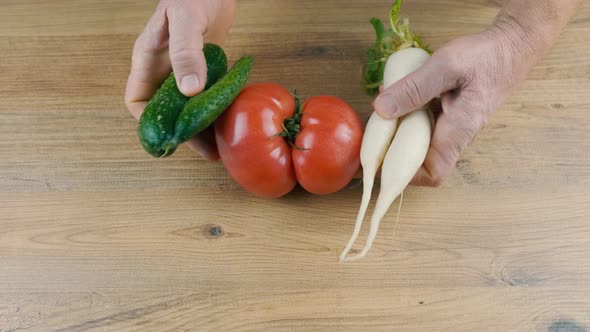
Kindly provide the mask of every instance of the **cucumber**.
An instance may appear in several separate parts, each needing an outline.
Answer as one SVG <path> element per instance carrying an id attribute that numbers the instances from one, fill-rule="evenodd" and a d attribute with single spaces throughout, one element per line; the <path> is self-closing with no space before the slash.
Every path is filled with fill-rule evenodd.
<path id="1" fill-rule="evenodd" d="M 225 111 L 238 95 L 246 83 L 249 74 L 253 65 L 253 60 L 251 56 L 244 56 L 236 62 L 229 72 L 216 83 L 208 90 L 190 99 L 181 112 L 176 123 L 174 137 L 166 147 L 170 150 L 175 149 L 176 145 L 188 140 L 208 127 Z"/>
<path id="2" fill-rule="evenodd" d="M 227 73 L 228 69 L 227 57 L 225 53 L 221 47 L 215 44 L 207 43 L 204 46 L 203 50 L 206 61 L 207 67 L 207 79 L 206 84 L 204 90 L 208 89 Z"/>
<path id="3" fill-rule="evenodd" d="M 162 148 L 166 143 L 173 139 L 176 121 L 183 108 L 190 98 L 183 95 L 178 88 L 175 80 L 174 73 L 171 73 L 154 95 L 150 100 L 143 113 L 140 119 L 138 129 L 138 134 L 141 144 L 147 152 L 156 157 L 161 157 L 167 154 L 172 154 L 173 150 Z M 223 76 L 227 73 L 227 58 L 222 48 L 214 44 L 205 44 L 203 50 L 207 65 L 207 78 L 205 89 L 209 88 Z"/>

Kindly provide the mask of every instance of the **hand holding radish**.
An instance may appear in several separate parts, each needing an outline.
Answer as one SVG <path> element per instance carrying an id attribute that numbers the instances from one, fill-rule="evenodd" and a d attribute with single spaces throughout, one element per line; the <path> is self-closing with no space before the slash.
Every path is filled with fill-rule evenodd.
<path id="1" fill-rule="evenodd" d="M 437 51 L 433 55 L 423 66 L 403 79 L 383 90 L 373 103 L 375 111 L 384 118 L 395 119 L 404 116 L 440 96 L 442 109 L 435 126 L 430 147 L 423 165 L 415 176 L 411 183 L 415 185 L 438 186 L 453 170 L 461 152 L 484 126 L 490 115 L 504 103 L 515 85 L 514 64 L 510 63 L 501 45 L 500 37 L 491 30 L 479 34 L 465 37 L 453 41 Z"/>
<path id="2" fill-rule="evenodd" d="M 462 151 L 473 139 L 486 123 L 491 115 L 504 103 L 518 83 L 524 80 L 526 74 L 554 41 L 581 1 L 577 0 L 528 0 L 524 1 L 507 1 L 492 25 L 483 32 L 453 40 L 436 51 L 421 68 L 382 91 L 373 103 L 375 111 L 384 118 L 392 119 L 399 118 L 434 99 L 440 96 L 442 111 L 437 119 L 430 147 L 423 165 L 411 181 L 411 185 L 430 186 L 439 186 L 444 178 L 453 171 Z M 552 11 L 554 16 L 544 20 L 540 19 L 539 12 L 543 10 Z"/>
<path id="3" fill-rule="evenodd" d="M 529 7 L 521 3 L 531 1 L 509 1 L 501 11 L 493 25 L 484 32 L 454 40 L 440 49 L 429 58 L 428 49 L 409 27 L 409 21 L 400 19 L 401 0 L 395 0 L 390 12 L 390 29 L 386 30 L 378 19 L 371 20 L 377 36 L 376 46 L 368 50 L 369 62 L 365 70 L 365 88 L 368 93 L 375 93 L 379 85 L 383 84 L 379 95 L 373 104 L 375 111 L 367 124 L 361 150 L 361 160 L 364 186 L 362 199 L 352 236 L 340 256 L 340 261 L 352 261 L 365 256 L 375 240 L 380 223 L 390 206 L 409 184 L 436 186 L 453 170 L 461 152 L 484 126 L 490 115 L 503 104 L 517 84 L 524 79 L 526 74 L 568 19 L 557 15 L 552 30 L 542 25 L 536 27 L 539 32 L 529 31 L 531 22 L 522 22 L 528 18 L 538 22 L 537 12 L 528 8 L 536 7 L 533 1 Z M 360 253 L 352 256 L 349 253 L 360 232 L 370 200 L 375 174 L 381 166 L 381 188 L 371 220 L 368 238 Z M 428 103 L 440 95 L 442 111 L 432 131 Z M 564 9 L 574 10 L 579 1 L 567 0 Z M 542 3 L 554 9 L 557 4 L 556 0 L 546 0 Z"/>

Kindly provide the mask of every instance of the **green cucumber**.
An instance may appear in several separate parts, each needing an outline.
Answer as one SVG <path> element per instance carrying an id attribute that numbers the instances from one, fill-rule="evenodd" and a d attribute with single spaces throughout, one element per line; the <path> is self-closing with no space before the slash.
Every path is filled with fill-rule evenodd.
<path id="1" fill-rule="evenodd" d="M 216 44 L 206 43 L 204 46 L 203 50 L 207 66 L 207 79 L 206 84 L 204 90 L 208 89 L 226 74 L 228 70 L 228 64 L 226 55 L 222 48 Z"/>
<path id="2" fill-rule="evenodd" d="M 181 112 L 176 123 L 174 137 L 165 148 L 172 152 L 177 145 L 188 140 L 210 126 L 230 105 L 238 95 L 246 83 L 249 74 L 253 65 L 253 60 L 251 56 L 244 56 L 236 62 L 229 72 L 216 83 L 208 90 L 190 99 Z"/>
<path id="3" fill-rule="evenodd" d="M 178 88 L 175 79 L 173 72 L 165 81 L 150 100 L 143 113 L 140 119 L 138 129 L 138 134 L 141 144 L 147 152 L 156 157 L 161 157 L 166 154 L 170 154 L 174 151 L 164 149 L 164 145 L 174 137 L 174 132 L 177 119 L 183 108 L 190 98 L 183 95 Z M 207 65 L 207 78 L 205 89 L 208 89 L 227 73 L 227 58 L 222 48 L 214 44 L 205 44 L 203 50 Z"/>

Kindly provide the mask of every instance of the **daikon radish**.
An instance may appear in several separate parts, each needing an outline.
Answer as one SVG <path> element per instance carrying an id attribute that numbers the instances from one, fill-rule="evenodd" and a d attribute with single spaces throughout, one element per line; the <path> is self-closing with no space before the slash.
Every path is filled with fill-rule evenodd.
<path id="1" fill-rule="evenodd" d="M 423 163 L 430 144 L 432 129 L 429 113 L 424 107 L 408 114 L 403 118 L 383 162 L 381 174 L 381 188 L 373 214 L 371 218 L 369 234 L 365 245 L 361 252 L 357 255 L 348 257 L 344 256 L 341 260 L 346 261 L 351 261 L 364 257 L 368 252 L 377 234 L 380 223 L 391 205 L 407 186 Z"/>
<path id="2" fill-rule="evenodd" d="M 395 134 L 398 121 L 397 119 L 385 119 L 373 112 L 366 126 L 362 144 L 360 158 L 363 171 L 363 194 L 352 237 L 341 254 L 340 260 L 343 261 L 359 235 L 370 200 L 375 176 L 384 159 L 385 156 Z M 386 88 L 417 69 L 427 60 L 429 56 L 427 52 L 419 48 L 407 48 L 397 52 L 390 56 L 385 67 L 384 74 L 384 88 Z"/>
<path id="3" fill-rule="evenodd" d="M 432 128 L 429 113 L 424 107 L 405 116 L 399 123 L 399 129 L 397 119 L 384 119 L 376 113 L 372 114 L 367 124 L 361 148 L 361 164 L 363 168 L 363 195 L 352 236 L 340 256 L 340 261 L 350 261 L 364 257 L 369 250 L 377 234 L 380 222 L 393 202 L 400 195 L 416 173 L 424 161 L 430 142 Z M 391 31 L 385 31 L 381 22 L 375 18 L 371 21 L 377 34 L 377 47 L 369 54 L 375 57 L 379 55 L 389 55 L 384 68 L 373 66 L 374 71 L 383 71 L 382 75 L 384 89 L 388 87 L 419 68 L 429 59 L 429 54 L 417 36 L 410 32 L 407 19 L 398 26 L 399 12 L 401 1 L 395 1 L 390 13 Z M 375 175 L 380 166 L 382 166 L 381 189 L 371 221 L 369 235 L 365 246 L 358 255 L 347 257 L 360 232 L 366 212 L 370 201 Z M 384 37 L 390 38 L 392 45 L 383 44 Z M 375 77 L 375 73 L 370 73 L 364 77 L 369 80 Z M 368 81 L 367 90 L 369 91 L 375 84 Z"/>

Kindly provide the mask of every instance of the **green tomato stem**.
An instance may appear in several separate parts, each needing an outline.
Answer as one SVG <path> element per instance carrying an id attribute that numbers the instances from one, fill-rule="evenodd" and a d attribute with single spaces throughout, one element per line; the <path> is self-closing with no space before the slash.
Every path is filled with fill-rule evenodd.
<path id="1" fill-rule="evenodd" d="M 296 139 L 301 129 L 301 124 L 300 126 L 302 115 L 303 115 L 299 98 L 296 95 L 296 91 L 292 94 L 295 102 L 295 110 L 293 116 L 286 119 L 284 121 L 281 125 L 284 131 L 274 136 L 280 136 L 286 138 L 289 143 L 294 149 L 301 150 L 307 150 L 307 149 L 299 147 L 295 144 Z"/>

